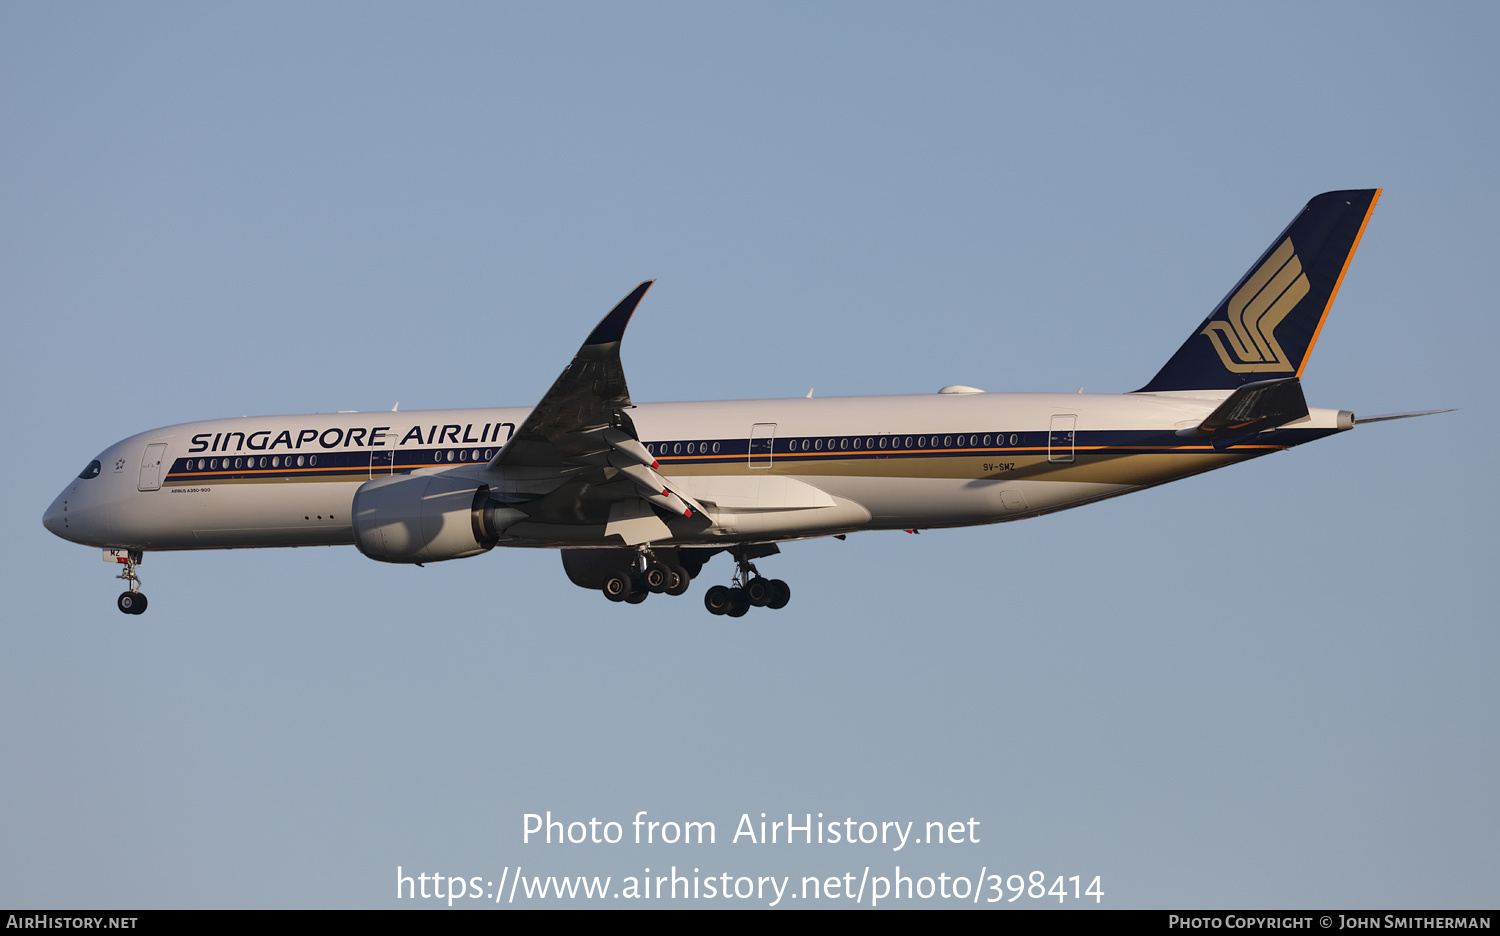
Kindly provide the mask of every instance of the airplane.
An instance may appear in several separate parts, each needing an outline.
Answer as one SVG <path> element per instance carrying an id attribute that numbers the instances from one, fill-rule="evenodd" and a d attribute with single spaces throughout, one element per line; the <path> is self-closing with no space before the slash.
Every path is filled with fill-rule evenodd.
<path id="1" fill-rule="evenodd" d="M 417 564 L 477 556 L 499 546 L 559 549 L 568 579 L 613 601 L 640 603 L 652 594 L 683 595 L 711 556 L 726 551 L 734 561 L 729 583 L 707 588 L 703 603 L 712 614 L 740 617 L 752 607 L 784 608 L 791 586 L 761 575 L 752 562 L 777 553 L 781 542 L 875 530 L 923 530 L 1005 522 L 1034 517 L 1162 484 L 1324 438 L 1363 424 L 1448 410 L 1358 418 L 1350 411 L 1308 407 L 1299 381 L 1380 194 L 1380 189 L 1327 192 L 1312 198 L 1148 384 L 1125 394 L 988 393 L 958 385 L 925 395 L 634 404 L 619 355 L 624 331 L 652 281 L 637 286 L 602 319 L 535 407 L 223 419 L 165 427 L 120 440 L 95 457 L 44 512 L 44 528 L 69 541 L 100 548 L 127 585 L 116 606 L 131 615 L 147 609 L 138 569 L 147 551 L 352 545 L 374 561 Z"/>

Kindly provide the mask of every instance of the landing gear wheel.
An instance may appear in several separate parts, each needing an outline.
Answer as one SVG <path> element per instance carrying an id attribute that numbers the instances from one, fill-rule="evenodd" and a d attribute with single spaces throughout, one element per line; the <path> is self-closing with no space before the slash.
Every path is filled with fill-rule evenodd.
<path id="1" fill-rule="evenodd" d="M 664 589 L 664 593 L 671 596 L 679 596 L 686 593 L 690 586 L 691 579 L 686 570 L 679 566 L 667 566 L 668 583 Z"/>
<path id="2" fill-rule="evenodd" d="M 711 587 L 705 594 L 704 601 L 706 609 L 714 615 L 723 615 L 731 608 L 731 603 L 730 589 L 721 585 Z"/>
<path id="3" fill-rule="evenodd" d="M 760 607 L 768 605 L 773 593 L 770 581 L 756 575 L 745 587 L 744 592 L 748 603 L 753 606 Z"/>
<path id="4" fill-rule="evenodd" d="M 605 578 L 601 589 L 607 599 L 617 602 L 627 600 L 631 595 L 633 591 L 629 575 L 625 573 L 613 573 Z"/>
<path id="5" fill-rule="evenodd" d="M 790 600 L 791 590 L 784 580 L 774 579 L 769 581 L 771 595 L 765 606 L 774 609 L 780 609 L 786 606 Z"/>
<path id="6" fill-rule="evenodd" d="M 117 607 L 122 613 L 139 615 L 144 612 L 147 606 L 147 599 L 144 594 L 130 591 L 125 591 L 120 594 L 117 600 Z"/>
<path id="7" fill-rule="evenodd" d="M 747 613 L 750 607 L 750 603 L 745 589 L 741 588 L 729 588 L 730 606 L 725 613 L 731 617 L 742 617 Z"/>
<path id="8" fill-rule="evenodd" d="M 630 604 L 638 604 L 643 602 L 648 598 L 651 593 L 645 590 L 641 590 L 633 593 L 624 600 Z"/>
<path id="9" fill-rule="evenodd" d="M 127 550 L 123 562 L 124 568 L 116 578 L 125 581 L 129 587 L 127 591 L 121 593 L 117 600 L 117 607 L 122 613 L 139 615 L 144 612 L 147 606 L 147 598 L 140 590 L 140 577 L 136 571 L 138 566 L 143 560 L 143 553 L 138 550 Z M 114 555 L 118 558 L 118 551 L 113 551 Z"/>
<path id="10" fill-rule="evenodd" d="M 671 578 L 667 567 L 659 563 L 653 563 L 645 570 L 644 579 L 647 591 L 654 593 L 665 592 Z"/>

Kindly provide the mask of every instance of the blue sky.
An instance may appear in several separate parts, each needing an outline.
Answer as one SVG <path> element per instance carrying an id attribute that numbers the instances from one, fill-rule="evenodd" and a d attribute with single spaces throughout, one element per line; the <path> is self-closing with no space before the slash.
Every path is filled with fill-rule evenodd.
<path id="1" fill-rule="evenodd" d="M 11 576 L 0 656 L 0 905 L 51 907 L 393 907 L 395 867 L 454 876 L 633 874 L 675 866 L 750 875 L 995 872 L 1102 876 L 1106 907 L 1470 907 L 1496 904 L 1494 536 L 1496 179 L 1496 11 L 1486 4 L 1022 5 L 104 5 L 10 4 L 0 10 L 0 379 L 11 402 L 3 561 Z M 419 569 L 383 567 L 349 548 L 148 555 L 149 615 L 121 617 L 109 566 L 41 529 L 44 506 L 99 449 L 149 427 L 230 415 L 532 404 L 599 317 L 641 279 L 658 278 L 627 335 L 623 360 L 636 401 L 916 393 L 959 382 L 994 391 L 1128 391 L 1144 384 L 1309 197 L 1326 189 L 1386 189 L 1303 380 L 1311 403 L 1368 414 L 1458 405 L 1460 413 L 1372 426 L 1297 451 L 1064 514 L 992 528 L 793 543 L 761 568 L 792 583 L 792 605 L 730 623 L 701 609 L 702 587 L 729 576 L 718 558 L 685 599 L 622 607 L 568 584 L 555 554 L 515 550 Z M 978 818 L 980 843 L 919 851 L 723 845 L 744 812 L 917 822 Z M 722 844 L 704 848 L 522 844 L 522 815 L 549 810 L 565 818 L 713 820 Z"/>

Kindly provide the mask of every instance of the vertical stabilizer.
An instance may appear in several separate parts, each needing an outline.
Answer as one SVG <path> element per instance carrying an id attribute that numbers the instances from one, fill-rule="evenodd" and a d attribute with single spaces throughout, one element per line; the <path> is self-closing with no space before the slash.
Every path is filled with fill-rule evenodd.
<path id="1" fill-rule="evenodd" d="M 1314 197 L 1152 380 L 1137 392 L 1239 388 L 1245 384 L 1279 378 L 1300 377 L 1380 193 L 1378 189 L 1328 192 Z"/>

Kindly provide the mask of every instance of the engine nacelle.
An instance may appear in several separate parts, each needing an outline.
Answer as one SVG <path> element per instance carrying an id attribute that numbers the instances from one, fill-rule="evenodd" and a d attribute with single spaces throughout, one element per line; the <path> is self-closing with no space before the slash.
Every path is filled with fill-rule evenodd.
<path id="1" fill-rule="evenodd" d="M 467 557 L 486 552 L 494 546 L 501 532 L 497 527 L 511 511 L 490 500 L 489 486 L 473 479 L 439 474 L 389 476 L 369 481 L 357 489 L 353 501 L 353 527 L 356 547 L 367 557 L 380 561 L 400 563 L 420 563 Z"/>

